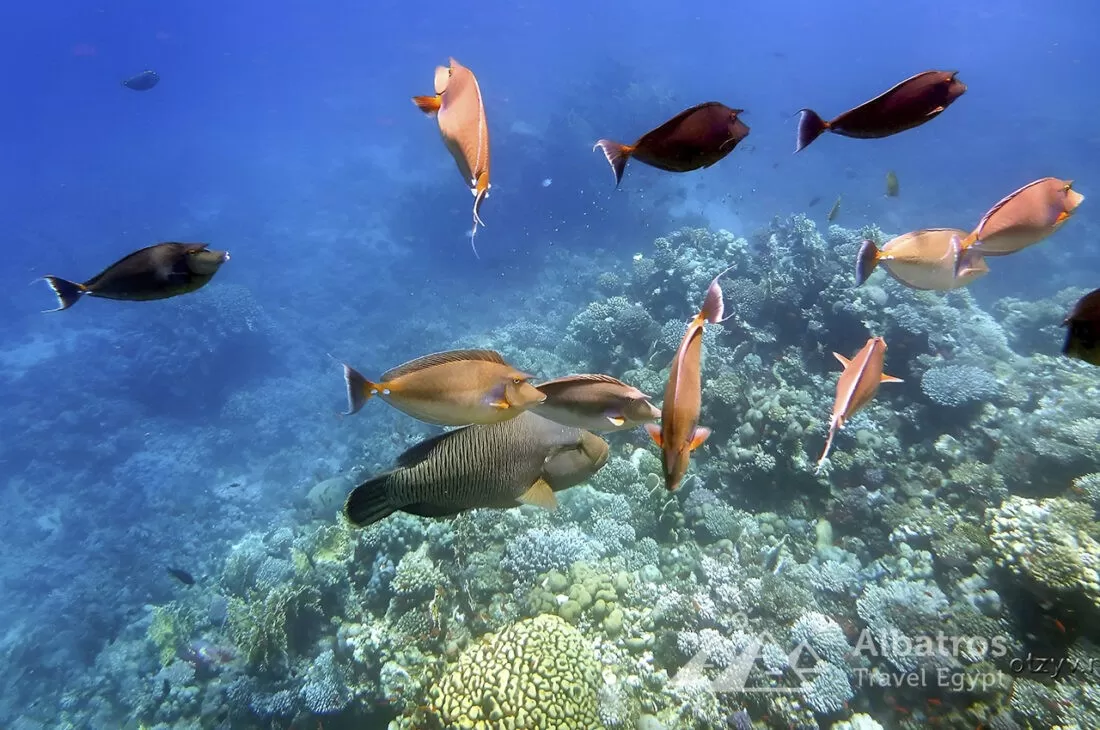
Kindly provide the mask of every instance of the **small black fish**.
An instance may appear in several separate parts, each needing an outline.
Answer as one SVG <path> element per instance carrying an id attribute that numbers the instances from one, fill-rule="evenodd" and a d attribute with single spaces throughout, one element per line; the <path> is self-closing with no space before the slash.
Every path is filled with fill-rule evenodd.
<path id="1" fill-rule="evenodd" d="M 814 196 L 808 203 L 808 207 L 812 207 L 814 206 L 821 201 L 821 196 Z"/>
<path id="2" fill-rule="evenodd" d="M 1063 323 L 1068 329 L 1062 353 L 1071 358 L 1080 360 L 1100 367 L 1100 288 L 1082 297 L 1075 305 Z"/>
<path id="3" fill-rule="evenodd" d="M 185 585 L 195 585 L 195 578 L 188 572 L 182 569 L 168 566 L 166 569 L 169 574 Z"/>
<path id="4" fill-rule="evenodd" d="M 137 91 L 146 91 L 151 89 L 158 84 L 160 77 L 155 71 L 147 69 L 140 73 L 125 79 L 121 82 L 124 87 Z"/>
<path id="5" fill-rule="evenodd" d="M 229 484 L 230 489 L 231 488 L 238 488 L 242 486 L 242 483 L 238 481 Z"/>
<path id="6" fill-rule="evenodd" d="M 123 258 L 84 283 L 78 283 L 48 275 L 43 277 L 58 298 L 60 306 L 50 311 L 60 311 L 70 307 L 85 294 L 109 299 L 135 301 L 163 299 L 195 291 L 209 282 L 229 256 L 226 251 L 208 250 L 208 244 L 167 242 L 146 247 Z"/>

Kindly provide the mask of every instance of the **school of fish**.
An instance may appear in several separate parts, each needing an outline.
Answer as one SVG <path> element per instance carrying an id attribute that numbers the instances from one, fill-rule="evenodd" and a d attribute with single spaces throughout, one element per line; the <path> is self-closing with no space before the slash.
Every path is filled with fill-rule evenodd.
<path id="1" fill-rule="evenodd" d="M 349 415 L 359 412 L 374 395 L 418 421 L 453 429 L 418 442 L 399 457 L 393 468 L 354 487 L 342 511 L 351 525 L 368 526 L 397 511 L 428 517 L 450 517 L 474 508 L 556 507 L 556 492 L 584 483 L 608 461 L 609 445 L 599 434 L 643 426 L 660 450 L 666 490 L 677 491 L 689 473 L 691 453 L 706 441 L 712 429 L 699 423 L 703 388 L 701 367 L 704 328 L 726 320 L 720 279 L 729 269 L 714 276 L 672 359 L 660 409 L 644 392 L 605 373 L 570 374 L 539 383 L 492 350 L 458 350 L 428 354 L 387 370 L 373 382 L 348 365 L 343 365 Z M 861 286 L 879 266 L 908 288 L 949 292 L 990 273 L 985 258 L 1012 255 L 1045 240 L 1063 226 L 1085 199 L 1071 181 L 1048 176 L 1026 184 L 994 204 L 971 230 L 930 226 L 882 242 L 865 240 L 857 253 L 855 285 Z M 163 299 L 193 292 L 205 286 L 229 259 L 229 252 L 210 249 L 207 244 L 164 242 L 131 253 L 82 283 L 50 275 L 43 277 L 58 299 L 57 312 L 71 307 L 84 296 L 130 301 Z M 739 110 L 714 100 L 690 107 L 626 144 L 603 138 L 594 145 L 606 158 L 618 187 L 630 159 L 664 171 L 685 172 L 708 168 L 728 156 L 751 133 Z M 968 90 L 956 71 L 928 70 L 917 74 L 827 121 L 810 108 L 801 109 L 794 152 L 800 152 L 826 132 L 857 139 L 883 138 L 916 128 L 938 117 Z M 473 71 L 452 58 L 434 71 L 434 94 L 411 97 L 415 106 L 437 121 L 440 135 L 473 199 L 470 246 L 483 222 L 480 211 L 491 190 L 489 130 L 481 88 Z M 826 464 L 837 432 L 874 398 L 881 383 L 901 382 L 884 372 L 887 343 L 873 335 L 850 357 L 833 353 L 842 366 L 823 450 L 815 465 L 819 470 Z M 1100 291 L 1085 295 L 1065 317 L 1063 355 L 1100 367 Z M 161 80 L 156 72 L 147 70 L 121 82 L 125 88 L 147 92 Z M 886 196 L 897 197 L 900 189 L 896 173 L 886 173 Z M 189 573 L 168 568 L 180 582 L 194 583 Z M 832 221 L 840 211 L 839 196 L 826 217 Z"/>

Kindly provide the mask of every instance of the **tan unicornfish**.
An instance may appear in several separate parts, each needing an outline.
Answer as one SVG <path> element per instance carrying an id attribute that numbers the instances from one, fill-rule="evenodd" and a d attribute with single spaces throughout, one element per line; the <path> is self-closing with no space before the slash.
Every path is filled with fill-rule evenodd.
<path id="1" fill-rule="evenodd" d="M 818 470 L 829 454 L 836 432 L 842 429 L 849 419 L 872 400 L 880 384 L 884 382 L 902 382 L 901 379 L 883 374 L 883 363 L 887 345 L 882 337 L 872 337 L 850 360 L 834 351 L 833 356 L 845 367 L 838 380 L 835 399 L 825 448 L 817 463 Z"/>
<path id="2" fill-rule="evenodd" d="M 964 253 L 964 264 L 956 276 L 955 246 L 952 240 L 966 235 L 965 231 L 949 228 L 933 228 L 915 231 L 893 238 L 880 248 L 871 240 L 865 240 L 859 249 L 856 266 L 856 285 L 862 285 L 880 263 L 896 280 L 909 287 L 920 290 L 947 291 L 965 286 L 988 272 L 988 266 L 976 248 Z"/>
<path id="3" fill-rule="evenodd" d="M 504 421 L 545 400 L 546 396 L 529 383 L 532 376 L 506 363 L 499 353 L 489 350 L 456 350 L 427 355 L 401 365 L 384 373 L 377 383 L 368 380 L 348 365 L 344 365 L 349 405 L 348 416 L 359 411 L 368 399 L 377 394 L 394 407 L 419 420 L 437 425 L 454 426 L 472 424 L 486 424 Z"/>
<path id="4" fill-rule="evenodd" d="M 486 116 L 479 84 L 473 72 L 451 57 L 448 67 L 438 66 L 435 71 L 434 96 L 413 96 L 413 101 L 425 114 L 436 115 L 441 135 L 446 146 L 451 153 L 464 180 L 474 194 L 473 225 L 471 233 L 471 245 L 477 257 L 477 252 L 474 243 L 478 225 L 485 226 L 480 216 L 480 208 L 491 188 L 489 138 Z"/>
<path id="5" fill-rule="evenodd" d="M 701 403 L 701 365 L 702 341 L 705 324 L 724 322 L 724 303 L 719 280 L 732 266 L 717 275 L 709 285 L 701 310 L 690 322 L 673 359 L 662 405 L 660 425 L 649 423 L 644 427 L 662 452 L 662 461 L 666 487 L 670 492 L 678 488 L 689 466 L 691 451 L 699 447 L 710 435 L 711 429 L 698 425 Z"/>
<path id="6" fill-rule="evenodd" d="M 53 276 L 42 277 L 52 289 L 58 300 L 59 306 L 49 312 L 67 310 L 84 295 L 100 298 L 131 301 L 145 301 L 169 298 L 195 291 L 207 284 L 230 257 L 226 251 L 210 250 L 207 244 L 167 242 L 153 245 L 134 252 L 114 263 L 87 281 L 80 283 Z"/>
<path id="7" fill-rule="evenodd" d="M 608 443 L 590 432 L 556 423 L 530 412 L 526 412 L 506 422 L 488 425 L 474 425 L 450 431 L 417 444 L 400 456 L 395 469 L 373 478 L 356 487 L 346 499 L 344 512 L 349 521 L 358 526 L 373 524 L 398 510 L 425 517 L 448 517 L 473 508 L 506 508 L 529 504 L 553 509 L 557 504 L 555 492 L 577 485 L 595 474 L 608 461 Z"/>
<path id="8" fill-rule="evenodd" d="M 972 247 L 985 256 L 999 256 L 1011 254 L 1042 241 L 1060 228 L 1072 215 L 1084 199 L 1083 195 L 1072 189 L 1073 181 L 1047 177 L 1029 183 L 997 202 L 982 218 L 974 230 L 958 242 L 959 254 Z M 963 258 L 960 254 L 960 264 L 963 265 Z"/>
<path id="9" fill-rule="evenodd" d="M 559 423 L 598 432 L 609 432 L 632 428 L 659 419 L 662 412 L 650 403 L 650 397 L 638 389 L 610 376 L 599 374 L 582 374 L 568 376 L 545 382 L 534 387 L 547 396 L 546 401 L 532 409 L 536 413 Z"/>

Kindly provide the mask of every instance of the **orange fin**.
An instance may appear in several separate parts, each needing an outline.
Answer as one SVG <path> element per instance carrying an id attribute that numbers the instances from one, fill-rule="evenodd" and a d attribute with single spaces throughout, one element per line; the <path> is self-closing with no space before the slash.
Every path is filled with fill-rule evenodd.
<path id="1" fill-rule="evenodd" d="M 850 363 L 849 359 L 839 354 L 840 353 L 832 352 L 833 356 L 837 359 L 844 368 L 848 367 Z"/>
<path id="2" fill-rule="evenodd" d="M 522 504 L 538 506 L 547 509 L 555 509 L 558 504 L 552 488 L 548 482 L 541 476 L 521 495 L 516 500 Z"/>
<path id="3" fill-rule="evenodd" d="M 648 423 L 643 426 L 653 441 L 658 447 L 663 448 L 663 440 L 661 432 L 661 428 L 659 425 L 652 423 Z"/>
<path id="4" fill-rule="evenodd" d="M 616 181 L 616 188 L 620 184 L 625 168 L 627 161 L 635 150 L 634 146 L 621 144 L 608 139 L 599 139 L 592 149 L 598 148 L 602 151 L 611 167 Z"/>
<path id="5" fill-rule="evenodd" d="M 886 383 L 897 383 L 904 382 L 902 379 L 892 376 L 886 374 L 882 374 L 879 382 Z"/>
<path id="6" fill-rule="evenodd" d="M 424 114 L 433 115 L 440 111 L 442 99 L 440 95 L 433 96 L 415 96 L 411 98 L 413 102 Z"/>
<path id="7" fill-rule="evenodd" d="M 706 441 L 712 433 L 711 428 L 700 426 L 696 428 L 689 446 L 689 451 L 694 451 Z"/>
<path id="8" fill-rule="evenodd" d="M 620 427 L 626 423 L 625 419 L 620 415 L 607 415 L 606 417 L 609 422 L 615 426 Z"/>

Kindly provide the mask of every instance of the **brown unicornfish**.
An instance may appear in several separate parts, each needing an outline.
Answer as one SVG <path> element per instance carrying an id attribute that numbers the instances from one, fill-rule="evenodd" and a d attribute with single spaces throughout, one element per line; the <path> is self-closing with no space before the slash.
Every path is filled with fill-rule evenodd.
<path id="1" fill-rule="evenodd" d="M 857 412 L 872 400 L 881 382 L 902 382 L 901 379 L 883 374 L 883 363 L 887 345 L 882 337 L 872 337 L 850 360 L 839 354 L 834 352 L 834 356 L 842 365 L 844 369 L 838 380 L 828 435 L 824 450 L 817 463 L 818 470 L 829 454 L 836 432 L 842 429 L 847 421 Z"/>
<path id="2" fill-rule="evenodd" d="M 1063 355 L 1095 365 L 1100 366 L 1100 288 L 1086 295 L 1077 302 L 1062 324 L 1068 328 L 1063 349 Z"/>
<path id="3" fill-rule="evenodd" d="M 626 145 L 607 139 L 599 139 L 593 149 L 600 148 L 613 169 L 617 187 L 621 181 L 627 161 L 631 158 L 665 171 L 684 172 L 709 167 L 728 155 L 749 133 L 750 129 L 738 117 L 744 110 L 730 108 L 718 102 L 705 102 L 681 112 L 658 127 L 644 134 L 633 145 Z"/>
<path id="4" fill-rule="evenodd" d="M 607 461 L 609 448 L 605 441 L 590 432 L 556 423 L 530 412 L 526 412 L 506 422 L 460 428 L 428 439 L 412 447 L 400 456 L 395 469 L 371 479 L 355 488 L 346 499 L 344 512 L 349 521 L 358 526 L 373 524 L 398 510 L 425 517 L 449 517 L 473 508 L 506 508 L 529 504 L 553 509 L 557 503 L 554 493 L 581 483 L 597 472 Z"/>
<path id="5" fill-rule="evenodd" d="M 544 382 L 535 387 L 547 396 L 546 401 L 532 409 L 536 413 L 559 423 L 598 432 L 609 432 L 632 428 L 658 419 L 662 413 L 650 401 L 650 397 L 638 389 L 610 376 L 599 374 L 579 374 Z"/>
<path id="6" fill-rule="evenodd" d="M 848 137 L 865 139 L 886 137 L 924 124 L 937 116 L 966 91 L 966 87 L 957 77 L 958 72 L 930 70 L 920 73 L 905 80 L 873 99 L 843 113 L 830 121 L 825 121 L 813 110 L 801 109 L 795 153 L 802 150 L 824 132 L 829 131 Z"/>
<path id="7" fill-rule="evenodd" d="M 485 226 L 480 216 L 480 209 L 491 188 L 489 138 L 484 105 L 478 81 L 472 71 L 451 57 L 448 67 L 438 66 L 435 72 L 434 95 L 413 97 L 413 101 L 425 114 L 436 115 L 441 135 L 453 157 L 464 180 L 474 195 L 473 214 L 473 227 L 471 231 L 471 245 L 476 257 L 477 251 L 474 242 L 478 225 Z"/>
<path id="8" fill-rule="evenodd" d="M 880 264 L 897 280 L 909 287 L 920 290 L 947 291 L 965 286 L 989 272 L 988 266 L 976 249 L 966 253 L 965 267 L 956 275 L 954 238 L 967 235 L 963 230 L 947 228 L 933 228 L 915 231 L 893 238 L 880 248 L 871 240 L 865 240 L 859 249 L 856 268 L 856 285 L 861 285 Z"/>
<path id="9" fill-rule="evenodd" d="M 715 277 L 709 285 L 701 311 L 690 321 L 672 362 L 661 411 L 661 425 L 649 423 L 644 427 L 662 452 L 662 461 L 666 487 L 670 492 L 678 488 L 689 466 L 691 451 L 699 447 L 710 435 L 711 429 L 698 425 L 701 403 L 701 366 L 702 342 L 705 324 L 722 322 L 724 310 L 723 295 L 718 279 L 731 269 L 726 269 Z"/>
<path id="10" fill-rule="evenodd" d="M 116 300 L 141 301 L 164 299 L 196 291 L 209 282 L 229 256 L 228 252 L 208 249 L 208 244 L 167 242 L 143 248 L 114 263 L 92 278 L 80 284 L 54 276 L 43 277 L 58 298 L 59 306 L 49 312 L 66 310 L 84 295 Z"/>
<path id="11" fill-rule="evenodd" d="M 1073 181 L 1048 177 L 1031 182 L 997 202 L 982 218 L 974 230 L 957 243 L 960 254 L 973 247 L 985 256 L 999 256 L 1011 254 L 1042 241 L 1060 228 L 1073 214 L 1084 199 L 1082 194 L 1072 189 Z"/>
<path id="12" fill-rule="evenodd" d="M 532 376 L 506 363 L 499 353 L 489 350 L 459 350 L 430 354 L 403 364 L 384 373 L 377 383 L 368 380 L 348 365 L 344 365 L 349 405 L 348 415 L 358 412 L 372 396 L 377 395 L 394 407 L 424 422 L 447 426 L 494 423 L 504 421 L 545 400 L 546 396 L 529 383 Z"/>

